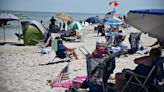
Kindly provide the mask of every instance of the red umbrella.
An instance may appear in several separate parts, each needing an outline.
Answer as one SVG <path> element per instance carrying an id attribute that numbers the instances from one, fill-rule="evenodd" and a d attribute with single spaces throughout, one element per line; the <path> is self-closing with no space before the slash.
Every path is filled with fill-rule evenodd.
<path id="1" fill-rule="evenodd" d="M 110 4 L 109 5 L 113 7 L 117 7 L 119 5 L 118 1 L 112 1 L 108 3 Z"/>

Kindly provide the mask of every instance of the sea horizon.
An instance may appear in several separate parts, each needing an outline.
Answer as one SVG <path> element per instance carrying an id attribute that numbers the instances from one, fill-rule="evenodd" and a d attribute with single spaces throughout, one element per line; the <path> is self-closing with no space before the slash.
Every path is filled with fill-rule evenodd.
<path id="1" fill-rule="evenodd" d="M 42 21 L 44 25 L 44 26 L 48 28 L 50 22 L 49 21 L 52 16 L 54 16 L 59 13 L 63 13 L 67 14 L 71 16 L 73 16 L 74 20 L 77 21 L 84 21 L 88 18 L 90 17 L 94 17 L 99 16 L 100 19 L 103 19 L 105 16 L 105 12 L 104 14 L 102 13 L 72 13 L 68 12 L 70 13 L 66 12 L 68 13 L 64 12 L 43 12 L 37 11 L 39 12 L 35 11 L 22 11 L 6 10 L 1 10 L 0 12 L 3 13 L 12 13 L 19 17 L 21 19 L 18 21 L 10 21 L 8 22 L 9 26 L 8 24 L 5 29 L 6 33 L 5 32 L 6 36 L 12 36 L 15 34 L 13 33 L 18 33 L 18 30 L 21 31 L 21 23 L 22 21 L 35 20 L 39 22 Z M 58 24 L 59 23 L 63 23 L 63 20 L 56 18 Z M 0 31 L 0 36 L 3 36 L 3 28 L 0 28 L 1 32 Z"/>

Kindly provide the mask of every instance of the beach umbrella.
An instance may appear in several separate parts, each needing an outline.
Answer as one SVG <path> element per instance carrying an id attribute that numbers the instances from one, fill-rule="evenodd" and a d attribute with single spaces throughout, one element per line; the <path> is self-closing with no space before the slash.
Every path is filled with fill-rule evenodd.
<path id="1" fill-rule="evenodd" d="M 3 27 L 4 29 L 4 44 L 5 42 L 5 26 L 6 26 L 8 21 L 19 20 L 19 19 L 16 15 L 9 13 L 0 13 L 0 27 Z"/>
<path id="2" fill-rule="evenodd" d="M 104 23 L 110 25 L 117 25 L 122 24 L 122 21 L 114 16 L 113 18 L 108 18 L 103 20 Z"/>
<path id="3" fill-rule="evenodd" d="M 100 23 L 102 21 L 97 17 L 90 17 L 86 19 L 86 22 L 90 23 L 94 23 L 92 24 L 96 23 Z"/>
<path id="4" fill-rule="evenodd" d="M 73 21 L 69 23 L 68 28 L 75 30 L 81 30 L 82 28 L 82 26 L 80 22 L 78 21 Z"/>
<path id="5" fill-rule="evenodd" d="M 109 1 L 109 6 L 110 6 L 114 7 L 114 12 L 115 10 L 115 6 L 116 8 L 119 4 L 118 1 L 111 1 L 110 3 Z"/>
<path id="6" fill-rule="evenodd" d="M 56 14 L 56 17 L 65 21 L 69 21 L 73 20 L 73 17 L 69 15 L 62 13 L 58 14 Z"/>
<path id="7" fill-rule="evenodd" d="M 119 5 L 118 1 L 112 1 L 108 3 L 110 4 L 109 5 L 113 7 L 117 7 Z"/>
<path id="8" fill-rule="evenodd" d="M 163 37 L 164 31 L 164 9 L 148 9 L 144 10 L 131 10 L 128 12 L 127 19 L 124 21 L 128 24 L 136 28 L 145 33 L 147 33 L 151 36 L 159 39 L 164 41 L 164 35 Z"/>
<path id="9" fill-rule="evenodd" d="M 19 19 L 16 15 L 9 13 L 0 13 L 0 20 L 5 21 L 18 20 Z"/>

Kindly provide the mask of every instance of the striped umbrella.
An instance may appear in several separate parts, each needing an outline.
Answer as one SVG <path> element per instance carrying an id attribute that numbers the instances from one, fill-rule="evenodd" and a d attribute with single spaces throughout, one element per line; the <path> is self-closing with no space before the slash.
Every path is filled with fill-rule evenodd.
<path id="1" fill-rule="evenodd" d="M 113 7 L 117 7 L 119 5 L 118 1 L 112 1 L 108 3 L 110 4 L 109 5 Z"/>
<path id="2" fill-rule="evenodd" d="M 82 28 L 82 26 L 80 22 L 78 21 L 73 21 L 68 24 L 68 28 L 75 30 L 81 30 Z"/>
<path id="3" fill-rule="evenodd" d="M 102 21 L 106 24 L 113 25 L 117 25 L 122 24 L 122 21 L 116 17 L 114 16 L 115 17 L 105 19 Z"/>
<path id="4" fill-rule="evenodd" d="M 58 14 L 56 14 L 56 17 L 63 20 L 68 21 L 70 21 L 74 18 L 72 16 L 62 13 Z"/>

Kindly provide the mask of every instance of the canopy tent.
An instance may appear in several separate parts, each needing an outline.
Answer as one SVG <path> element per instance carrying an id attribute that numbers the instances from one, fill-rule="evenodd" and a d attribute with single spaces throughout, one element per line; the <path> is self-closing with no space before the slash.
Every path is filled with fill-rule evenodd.
<path id="1" fill-rule="evenodd" d="M 80 22 L 78 21 L 71 21 L 68 26 L 69 29 L 77 30 L 81 30 L 82 28 L 82 26 Z"/>
<path id="2" fill-rule="evenodd" d="M 24 45 L 36 45 L 39 41 L 44 39 L 45 38 L 46 38 L 47 31 L 46 30 L 42 25 L 41 23 L 34 20 L 30 21 L 25 21 L 21 22 L 22 26 L 22 29 L 23 33 L 22 31 L 23 35 Z"/>
<path id="3" fill-rule="evenodd" d="M 0 13 L 0 27 L 3 27 L 4 29 L 4 44 L 6 42 L 5 39 L 6 41 L 5 34 L 5 26 L 6 26 L 8 21 L 19 20 L 19 19 L 16 15 L 9 13 Z"/>
<path id="4" fill-rule="evenodd" d="M 164 41 L 164 35 L 163 37 L 164 31 L 164 9 L 150 9 L 146 10 L 132 10 L 128 12 L 127 19 L 124 21 L 128 24 L 135 27 L 136 28 L 143 32 L 147 33 L 151 36 L 159 39 L 163 41 Z"/>

